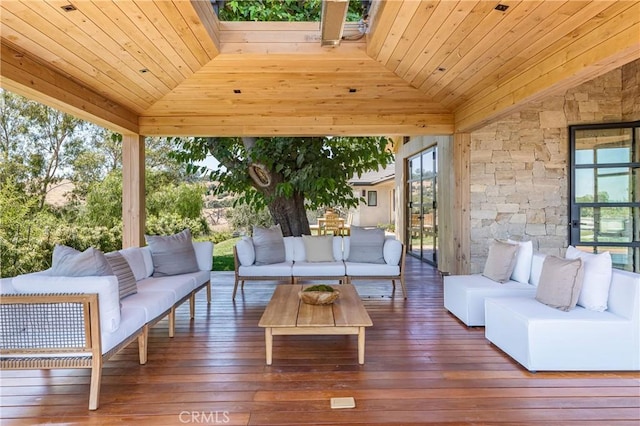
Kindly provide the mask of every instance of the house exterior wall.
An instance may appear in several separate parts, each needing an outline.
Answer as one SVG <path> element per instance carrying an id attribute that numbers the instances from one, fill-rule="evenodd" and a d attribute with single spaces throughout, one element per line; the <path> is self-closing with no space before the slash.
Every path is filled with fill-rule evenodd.
<path id="1" fill-rule="evenodd" d="M 358 208 L 353 212 L 352 225 L 361 226 L 374 226 L 390 224 L 394 222 L 393 201 L 393 191 L 395 187 L 393 180 L 378 184 L 374 186 L 359 186 L 353 188 L 356 195 L 361 196 L 362 191 L 365 191 L 364 199 L 366 200 L 368 191 L 377 191 L 377 206 L 368 206 L 366 201 L 361 203 Z"/>
<path id="2" fill-rule="evenodd" d="M 505 118 L 471 133 L 470 172 L 470 240 L 471 273 L 483 271 L 490 239 L 512 236 L 524 236 L 534 241 L 534 247 L 547 254 L 562 255 L 568 243 L 568 158 L 569 154 L 568 125 L 640 120 L 640 59 L 630 64 L 567 91 L 562 95 L 549 97 Z"/>

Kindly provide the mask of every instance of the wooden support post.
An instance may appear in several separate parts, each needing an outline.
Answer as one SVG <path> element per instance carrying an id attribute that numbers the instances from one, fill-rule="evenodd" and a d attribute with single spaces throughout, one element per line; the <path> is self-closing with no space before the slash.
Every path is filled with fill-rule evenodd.
<path id="1" fill-rule="evenodd" d="M 141 247 L 145 245 L 144 237 L 145 223 L 145 150 L 144 137 L 136 134 L 123 135 L 123 199 L 122 203 L 123 233 L 123 248 L 134 247 Z"/>
<path id="2" fill-rule="evenodd" d="M 453 235 L 455 259 L 455 263 L 454 268 L 451 272 L 455 274 L 468 274 L 470 270 L 470 160 L 471 138 L 469 133 L 455 133 L 453 139 L 453 156 L 454 186 L 451 194 L 454 198 L 453 211 L 454 224 L 453 229 Z"/>

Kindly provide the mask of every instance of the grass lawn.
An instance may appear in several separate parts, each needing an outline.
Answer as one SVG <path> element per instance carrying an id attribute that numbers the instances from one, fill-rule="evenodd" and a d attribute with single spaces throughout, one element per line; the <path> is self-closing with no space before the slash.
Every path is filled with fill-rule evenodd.
<path id="1" fill-rule="evenodd" d="M 214 244 L 213 271 L 233 271 L 234 269 L 233 248 L 235 244 L 241 238 L 237 237 L 239 238 L 234 238 Z"/>

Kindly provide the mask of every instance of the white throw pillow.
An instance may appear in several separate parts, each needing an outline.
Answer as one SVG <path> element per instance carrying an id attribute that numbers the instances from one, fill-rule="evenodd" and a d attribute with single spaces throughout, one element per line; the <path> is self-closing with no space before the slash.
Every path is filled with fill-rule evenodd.
<path id="1" fill-rule="evenodd" d="M 253 239 L 245 237 L 236 243 L 236 251 L 239 261 L 242 266 L 248 266 L 252 265 L 255 261 L 255 253 L 252 240 Z"/>
<path id="2" fill-rule="evenodd" d="M 402 254 L 402 244 L 400 241 L 393 239 L 386 239 L 383 248 L 383 254 L 385 262 L 389 265 L 396 266 L 399 264 Z"/>
<path id="3" fill-rule="evenodd" d="M 136 281 L 140 281 L 148 276 L 147 273 L 142 249 L 138 247 L 130 247 L 119 251 L 122 255 L 127 261 L 135 277 Z"/>
<path id="4" fill-rule="evenodd" d="M 577 304 L 589 310 L 598 311 L 606 311 L 608 306 L 609 289 L 611 284 L 612 274 L 612 260 L 609 252 L 604 252 L 599 254 L 587 253 L 580 250 L 572 246 L 568 246 L 565 257 L 569 259 L 581 258 L 584 264 L 584 276 L 582 288 L 578 299 Z"/>
<path id="5" fill-rule="evenodd" d="M 531 240 L 527 241 L 515 241 L 510 239 L 506 242 L 513 244 L 518 244 L 519 248 L 517 253 L 515 266 L 511 276 L 512 280 L 525 284 L 528 284 L 530 279 L 531 270 L 533 254 L 533 244 Z"/>

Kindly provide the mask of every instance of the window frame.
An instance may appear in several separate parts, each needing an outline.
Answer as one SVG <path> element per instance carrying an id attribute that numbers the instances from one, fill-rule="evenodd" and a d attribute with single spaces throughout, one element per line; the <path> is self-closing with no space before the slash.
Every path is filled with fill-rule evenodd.
<path id="1" fill-rule="evenodd" d="M 637 237 L 640 229 L 640 218 L 637 213 L 640 209 L 640 185 L 634 184 L 630 190 L 629 202 L 576 202 L 577 185 L 577 179 L 576 175 L 579 170 L 596 170 L 623 168 L 628 169 L 633 177 L 634 171 L 640 175 L 640 121 L 577 125 L 568 126 L 569 136 L 569 178 L 568 235 L 569 244 L 587 251 L 598 253 L 600 247 L 624 247 L 631 248 L 632 258 L 628 269 L 638 273 L 640 266 L 640 242 Z M 631 156 L 629 162 L 606 163 L 598 163 L 596 158 L 589 164 L 576 164 L 576 132 L 584 130 L 608 130 L 610 129 L 631 129 Z M 588 208 L 598 209 L 605 207 L 631 208 L 631 231 L 632 241 L 626 242 L 602 241 L 582 241 L 581 236 L 581 209 Z"/>

